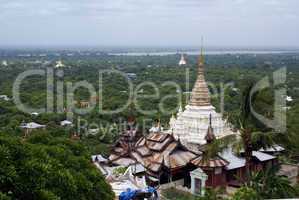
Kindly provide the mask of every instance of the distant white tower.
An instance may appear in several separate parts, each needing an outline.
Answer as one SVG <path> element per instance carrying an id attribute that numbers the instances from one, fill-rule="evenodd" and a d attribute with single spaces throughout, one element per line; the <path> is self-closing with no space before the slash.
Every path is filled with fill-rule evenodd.
<path id="1" fill-rule="evenodd" d="M 186 65 L 187 64 L 186 60 L 184 56 L 184 53 L 183 55 L 182 53 L 181 58 L 179 62 L 179 66 Z"/>
<path id="2" fill-rule="evenodd" d="M 56 62 L 55 68 L 61 68 L 65 67 L 65 66 L 61 60 L 60 60 Z"/>
<path id="3" fill-rule="evenodd" d="M 3 60 L 2 63 L 3 66 L 8 66 L 8 62 L 5 60 Z"/>

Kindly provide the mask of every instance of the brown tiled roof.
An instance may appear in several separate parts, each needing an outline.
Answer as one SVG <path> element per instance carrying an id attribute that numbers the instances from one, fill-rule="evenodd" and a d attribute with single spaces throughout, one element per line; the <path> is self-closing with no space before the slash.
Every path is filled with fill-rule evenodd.
<path id="1" fill-rule="evenodd" d="M 160 171 L 160 170 L 162 166 L 162 164 L 157 162 L 153 163 L 155 162 L 151 162 L 150 164 L 146 166 L 146 168 L 151 170 L 152 172 L 156 172 Z"/>
<path id="2" fill-rule="evenodd" d="M 151 150 L 147 147 L 146 146 L 142 146 L 137 148 L 136 147 L 136 151 L 142 156 L 148 156 L 152 154 Z"/>
<path id="3" fill-rule="evenodd" d="M 165 165 L 169 167 L 170 168 L 178 168 L 186 166 L 190 161 L 191 160 L 195 158 L 197 156 L 193 153 L 184 151 L 178 150 L 180 151 L 177 151 L 171 155 L 170 154 L 169 164 L 167 160 L 165 160 Z"/>
<path id="4" fill-rule="evenodd" d="M 229 162 L 219 156 L 214 157 L 216 158 L 207 159 L 207 160 L 202 158 L 204 157 L 201 156 L 191 161 L 191 163 L 199 167 L 204 167 L 213 168 L 220 167 L 224 167 L 230 164 L 229 163 Z"/>
<path id="5" fill-rule="evenodd" d="M 157 151 L 161 152 L 174 142 L 174 139 L 172 137 L 168 137 L 163 140 L 165 141 L 159 142 L 148 141 L 147 140 L 146 145 L 150 150 Z"/>
<path id="6" fill-rule="evenodd" d="M 146 141 L 146 139 L 147 138 L 143 137 L 141 138 L 136 142 L 135 147 L 137 147 L 144 146 Z"/>
<path id="7" fill-rule="evenodd" d="M 136 161 L 130 158 L 126 158 L 128 157 L 124 158 L 121 157 L 113 161 L 114 164 L 124 166 L 128 166 L 136 163 Z"/>
<path id="8" fill-rule="evenodd" d="M 157 142 L 162 142 L 170 135 L 166 134 L 156 133 L 151 133 L 147 138 L 147 140 Z"/>
<path id="9" fill-rule="evenodd" d="M 155 173 L 156 173 L 160 170 L 162 166 L 172 169 L 178 168 L 186 166 L 189 162 L 197 156 L 195 153 L 191 152 L 182 146 L 180 142 L 175 140 L 173 136 L 169 134 L 155 133 L 150 135 L 147 137 L 141 138 L 137 141 L 132 150 L 129 154 L 123 154 L 123 156 L 126 156 L 140 163 L 147 169 Z"/>

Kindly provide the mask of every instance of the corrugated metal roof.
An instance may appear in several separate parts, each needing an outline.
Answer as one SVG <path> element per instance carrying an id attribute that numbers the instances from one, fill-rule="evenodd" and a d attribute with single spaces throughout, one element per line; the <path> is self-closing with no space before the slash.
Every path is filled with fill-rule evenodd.
<path id="1" fill-rule="evenodd" d="M 231 148 L 229 148 L 225 150 L 219 155 L 229 162 L 229 165 L 226 166 L 226 169 L 229 170 L 235 169 L 239 168 L 244 167 L 246 162 L 244 158 L 238 157 L 234 154 Z"/>
<path id="2" fill-rule="evenodd" d="M 143 165 L 139 164 L 135 164 L 131 166 L 131 168 L 134 174 L 135 173 L 140 173 L 145 172 L 145 167 L 144 169 Z"/>
<path id="3" fill-rule="evenodd" d="M 147 156 L 151 154 L 150 148 L 149 150 L 146 146 L 143 146 L 136 149 L 136 151 L 137 151 L 143 156 Z"/>
<path id="4" fill-rule="evenodd" d="M 115 160 L 114 159 L 113 163 L 121 166 L 129 166 L 136 163 L 133 159 L 129 158 L 119 158 Z"/>
<path id="5" fill-rule="evenodd" d="M 166 145 L 172 141 L 172 138 L 169 137 L 167 138 L 161 142 L 160 141 L 158 142 L 150 141 L 146 141 L 146 145 L 152 150 L 158 151 L 162 151 L 165 147 Z"/>
<path id="6" fill-rule="evenodd" d="M 132 152 L 131 154 L 137 161 L 138 162 L 144 165 L 145 165 L 145 160 L 136 152 Z"/>
<path id="7" fill-rule="evenodd" d="M 228 167 L 227 165 L 226 168 L 228 170 L 230 170 L 240 168 L 245 166 L 246 162 L 245 158 L 236 156 L 233 152 L 231 148 L 229 148 L 227 149 L 221 153 L 220 152 L 220 156 L 227 160 L 229 163 Z M 255 157 L 261 162 L 271 160 L 277 158 L 273 156 L 268 154 L 257 151 L 253 151 L 252 154 Z"/>
<path id="8" fill-rule="evenodd" d="M 271 155 L 256 151 L 254 151 L 252 152 L 253 156 L 255 156 L 259 161 L 263 161 L 261 162 L 271 160 L 277 158 Z"/>
<path id="9" fill-rule="evenodd" d="M 44 128 L 47 126 L 43 125 L 33 122 L 29 122 L 31 123 L 23 124 L 19 127 L 27 129 L 33 129 Z"/>
<path id="10" fill-rule="evenodd" d="M 103 157 L 103 156 L 99 154 L 100 155 L 92 155 L 92 157 L 91 157 L 93 162 L 95 162 L 97 160 L 99 162 L 106 162 L 107 160 L 107 159 Z"/>
<path id="11" fill-rule="evenodd" d="M 145 145 L 145 143 L 146 139 L 143 137 L 141 138 L 136 142 L 135 146 L 137 147 Z"/>
<path id="12" fill-rule="evenodd" d="M 154 172 L 158 172 L 161 168 L 162 167 L 162 163 L 151 163 L 147 166 L 145 167 L 147 168 Z"/>
<path id="13" fill-rule="evenodd" d="M 281 146 L 277 145 L 273 145 L 272 147 L 264 149 L 265 148 L 262 148 L 258 151 L 263 152 L 280 152 L 285 150 L 285 148 Z"/>
<path id="14" fill-rule="evenodd" d="M 168 161 L 166 158 L 165 163 L 165 165 L 171 168 L 175 168 L 182 167 L 186 165 L 190 162 L 190 160 L 194 159 L 196 156 L 196 155 L 190 152 L 183 151 L 179 150 L 180 151 L 177 151 L 171 155 L 170 156 Z"/>

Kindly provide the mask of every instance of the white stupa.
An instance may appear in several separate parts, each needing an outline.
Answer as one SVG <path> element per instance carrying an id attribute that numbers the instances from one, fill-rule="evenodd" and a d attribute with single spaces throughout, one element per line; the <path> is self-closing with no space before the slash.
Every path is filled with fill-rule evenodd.
<path id="1" fill-rule="evenodd" d="M 4 66 L 8 66 L 8 62 L 5 60 L 3 60 L 1 64 Z"/>
<path id="2" fill-rule="evenodd" d="M 237 134 L 232 131 L 229 124 L 223 118 L 221 114 L 215 111 L 215 107 L 211 105 L 210 96 L 207 84 L 205 80 L 204 73 L 204 64 L 203 54 L 201 53 L 198 66 L 198 73 L 196 82 L 192 91 L 190 103 L 184 109 L 180 108 L 176 116 L 172 116 L 170 120 L 170 130 L 176 138 L 180 138 L 183 144 L 184 144 L 192 149 L 192 146 L 196 147 L 200 144 L 205 144 L 206 142 L 205 137 L 208 129 L 210 117 L 211 115 L 211 120 L 216 138 L 220 138 L 228 135 Z"/>
<path id="3" fill-rule="evenodd" d="M 186 65 L 187 63 L 185 58 L 183 54 L 182 53 L 181 58 L 179 62 L 179 66 Z"/>
<path id="4" fill-rule="evenodd" d="M 286 101 L 288 102 L 292 102 L 293 100 L 294 99 L 290 96 L 286 96 Z"/>
<path id="5" fill-rule="evenodd" d="M 60 60 L 56 62 L 55 68 L 61 68 L 65 67 L 65 66 L 61 60 Z"/>

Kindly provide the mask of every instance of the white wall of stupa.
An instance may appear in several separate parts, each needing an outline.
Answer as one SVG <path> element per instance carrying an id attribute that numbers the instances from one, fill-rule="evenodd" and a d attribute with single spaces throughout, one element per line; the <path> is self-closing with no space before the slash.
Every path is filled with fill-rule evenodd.
<path id="1" fill-rule="evenodd" d="M 211 105 L 209 90 L 205 80 L 204 73 L 204 65 L 203 56 L 201 55 L 198 66 L 198 72 L 197 79 L 193 88 L 190 101 L 184 110 L 180 108 L 176 116 L 172 116 L 170 120 L 170 128 L 168 131 L 173 133 L 173 135 L 178 139 L 179 137 L 182 143 L 190 147 L 193 144 L 197 146 L 199 144 L 206 144 L 205 138 L 209 125 L 210 114 L 214 133 L 217 139 L 228 135 L 237 134 L 231 130 L 231 125 L 224 120 L 222 114 L 216 112 L 215 107 Z"/>

